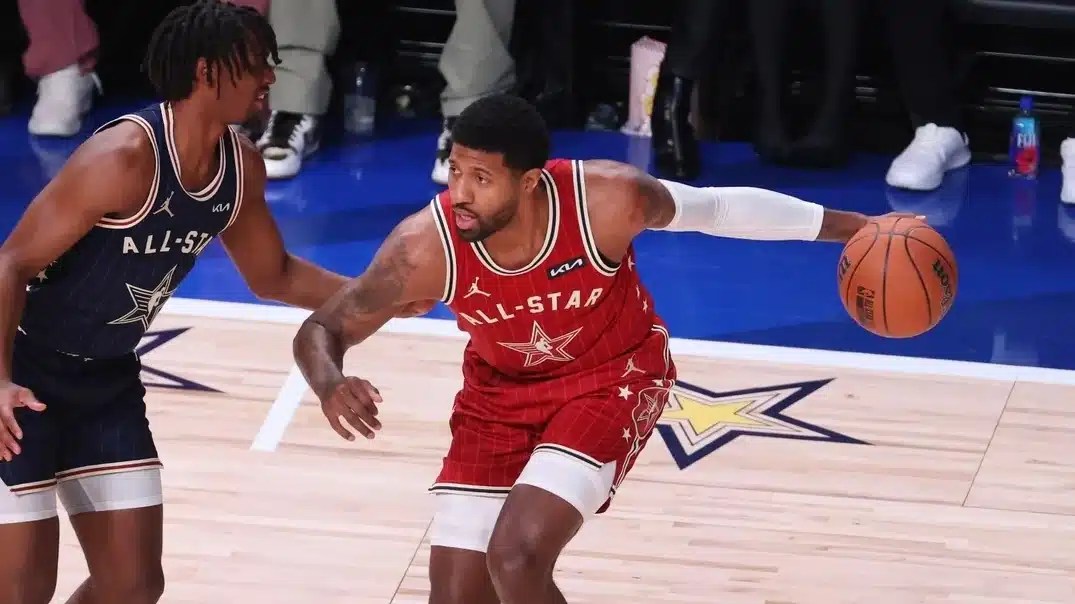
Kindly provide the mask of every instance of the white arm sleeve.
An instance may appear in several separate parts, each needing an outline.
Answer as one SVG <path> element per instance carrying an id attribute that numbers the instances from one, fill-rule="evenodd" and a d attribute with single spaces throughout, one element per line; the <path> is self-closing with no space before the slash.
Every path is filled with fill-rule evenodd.
<path id="1" fill-rule="evenodd" d="M 660 180 L 675 201 L 676 213 L 668 226 L 658 230 L 677 231 L 695 231 L 722 237 L 763 240 L 816 240 L 820 232 L 825 211 L 823 206 L 770 190 L 748 187 L 715 187 L 699 188 L 672 181 Z"/>

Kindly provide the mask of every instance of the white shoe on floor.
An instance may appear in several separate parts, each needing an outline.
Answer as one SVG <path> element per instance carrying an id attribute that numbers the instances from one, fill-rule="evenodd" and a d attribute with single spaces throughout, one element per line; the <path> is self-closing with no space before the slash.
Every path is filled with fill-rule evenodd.
<path id="1" fill-rule="evenodd" d="M 94 89 L 101 90 L 100 81 L 94 72 L 82 73 L 78 65 L 74 64 L 42 77 L 38 83 L 38 98 L 29 121 L 28 130 L 33 135 L 44 136 L 71 137 L 78 133 L 82 126 L 82 118 L 92 107 Z"/>
<path id="2" fill-rule="evenodd" d="M 1070 204 L 1075 204 L 1075 138 L 1068 138 L 1061 143 L 1060 153 L 1062 158 L 1062 174 L 1063 182 L 1061 194 L 1061 201 Z"/>
<path id="3" fill-rule="evenodd" d="M 916 129 L 914 139 L 892 163 L 886 176 L 886 183 L 893 187 L 921 191 L 929 191 L 939 187 L 946 172 L 964 166 L 970 162 L 971 154 L 967 137 L 957 129 L 950 127 L 939 127 L 931 122 Z"/>

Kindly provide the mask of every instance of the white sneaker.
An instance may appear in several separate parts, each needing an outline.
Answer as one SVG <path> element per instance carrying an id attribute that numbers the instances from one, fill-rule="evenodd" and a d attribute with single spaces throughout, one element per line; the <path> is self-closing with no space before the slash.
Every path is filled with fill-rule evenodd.
<path id="1" fill-rule="evenodd" d="M 300 171 L 303 160 L 318 149 L 320 140 L 318 126 L 318 118 L 313 115 L 274 111 L 269 119 L 264 132 L 256 144 L 264 159 L 268 179 L 278 179 L 294 177 Z"/>
<path id="2" fill-rule="evenodd" d="M 922 191 L 934 190 L 941 185 L 945 172 L 964 166 L 970 162 L 971 155 L 966 135 L 951 127 L 939 127 L 935 124 L 931 123 L 917 128 L 913 141 L 893 161 L 886 176 L 886 183 L 893 187 Z"/>
<path id="3" fill-rule="evenodd" d="M 78 133 L 82 126 L 82 119 L 92 106 L 94 88 L 100 91 L 101 87 L 100 81 L 94 72 L 82 74 L 79 65 L 74 64 L 42 77 L 38 83 L 38 98 L 29 121 L 28 130 L 32 135 L 70 137 Z"/>
<path id="4" fill-rule="evenodd" d="M 451 128 L 455 118 L 445 119 L 442 126 L 442 131 L 438 139 L 437 150 L 433 169 L 431 175 L 432 180 L 436 183 L 442 185 L 447 185 L 449 180 L 449 168 L 448 161 L 453 143 L 451 133 Z"/>
<path id="5" fill-rule="evenodd" d="M 1060 149 L 1063 164 L 1062 169 L 1063 184 L 1061 194 L 1061 201 L 1070 204 L 1075 204 L 1075 138 L 1068 138 L 1062 142 Z"/>

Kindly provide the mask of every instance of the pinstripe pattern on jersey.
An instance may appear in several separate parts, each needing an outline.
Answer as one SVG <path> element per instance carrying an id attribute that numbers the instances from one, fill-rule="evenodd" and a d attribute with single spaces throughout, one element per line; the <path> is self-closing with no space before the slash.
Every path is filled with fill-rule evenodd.
<path id="1" fill-rule="evenodd" d="M 170 104 L 154 104 L 140 111 L 119 117 L 97 131 L 129 119 L 148 131 L 157 160 L 149 191 L 156 193 L 129 219 L 105 218 L 48 266 L 29 284 L 26 307 L 20 325 L 24 332 L 47 348 L 86 358 L 107 358 L 125 354 L 133 350 L 159 310 L 184 279 L 208 244 L 237 219 L 243 203 L 245 170 L 239 136 L 229 127 L 216 145 L 219 152 L 209 185 L 191 195 L 181 184 L 173 130 L 175 125 Z M 160 150 L 169 154 L 165 162 Z"/>
<path id="2" fill-rule="evenodd" d="M 572 457 L 596 469 L 615 462 L 618 483 L 646 443 L 676 374 L 668 352 L 668 340 L 649 295 L 639 278 L 632 248 L 628 248 L 619 267 L 605 262 L 590 233 L 581 163 L 555 159 L 545 166 L 559 207 L 557 237 L 545 261 L 519 275 L 497 272 L 452 230 L 446 231 L 457 248 L 454 274 L 460 288 L 450 303 L 460 328 L 471 336 L 463 355 L 464 386 L 456 395 L 452 418 L 452 444 L 433 490 L 459 492 L 502 492 L 513 485 L 536 447 Z M 437 203 L 445 215 L 451 208 L 450 193 L 444 192 Z"/>

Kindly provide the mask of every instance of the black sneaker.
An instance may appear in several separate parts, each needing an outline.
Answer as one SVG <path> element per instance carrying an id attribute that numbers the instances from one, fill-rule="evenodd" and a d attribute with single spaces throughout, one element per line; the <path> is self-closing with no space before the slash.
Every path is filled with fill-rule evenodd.
<path id="1" fill-rule="evenodd" d="M 294 176 L 300 171 L 303 160 L 318 149 L 320 140 L 318 125 L 318 117 L 312 115 L 273 111 L 269 119 L 264 132 L 257 142 L 257 146 L 264 159 L 268 178 L 273 179 L 289 178 Z"/>

